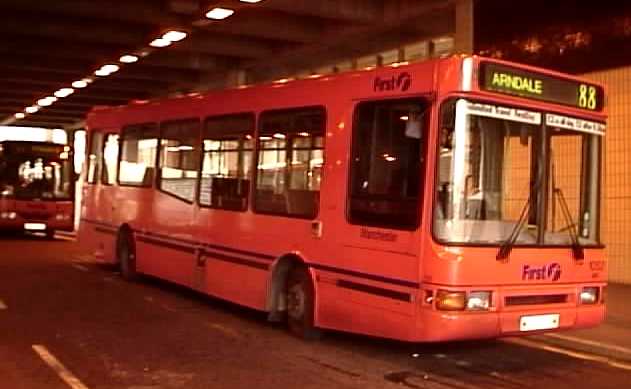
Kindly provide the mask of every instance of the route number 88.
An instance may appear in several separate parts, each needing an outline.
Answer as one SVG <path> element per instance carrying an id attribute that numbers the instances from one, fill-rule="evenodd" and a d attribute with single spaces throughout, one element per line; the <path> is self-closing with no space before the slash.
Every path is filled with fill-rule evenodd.
<path id="1" fill-rule="evenodd" d="M 597 91 L 596 87 L 583 84 L 579 85 L 579 93 L 578 106 L 581 108 L 586 108 L 592 110 L 596 109 L 597 101 Z"/>

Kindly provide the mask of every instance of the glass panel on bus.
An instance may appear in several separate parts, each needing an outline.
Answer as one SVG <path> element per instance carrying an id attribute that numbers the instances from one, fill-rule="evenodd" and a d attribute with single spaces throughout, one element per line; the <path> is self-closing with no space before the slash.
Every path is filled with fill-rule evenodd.
<path id="1" fill-rule="evenodd" d="M 200 193 L 200 205 L 205 206 L 236 211 L 245 211 L 248 206 L 248 200 L 251 177 L 254 124 L 254 116 L 250 114 L 217 117 L 207 119 L 203 132 L 203 158 Z"/>
<path id="2" fill-rule="evenodd" d="M 598 234 L 599 206 L 598 202 L 599 190 L 599 170 L 600 139 L 598 135 L 577 132 L 555 127 L 548 127 L 550 164 L 549 169 L 549 189 L 547 193 L 548 212 L 544 239 L 546 243 L 554 245 L 571 245 L 573 237 L 577 237 L 580 245 L 598 244 Z"/>
<path id="3" fill-rule="evenodd" d="M 88 183 L 91 184 L 95 184 L 101 172 L 102 167 L 103 137 L 103 133 L 98 131 L 94 131 L 91 136 L 90 151 L 87 162 L 88 166 L 86 178 Z"/>
<path id="4" fill-rule="evenodd" d="M 158 141 L 158 128 L 156 124 L 142 124 L 125 127 L 122 134 L 122 146 L 119 170 L 119 184 L 124 185 L 148 187 L 152 185 L 154 175 Z"/>
<path id="5" fill-rule="evenodd" d="M 326 115 L 322 108 L 305 108 L 292 110 L 266 112 L 261 115 L 260 122 L 255 209 L 259 212 L 307 218 L 314 218 L 318 212 L 320 186 L 324 159 L 323 150 Z"/>
<path id="6" fill-rule="evenodd" d="M 119 134 L 107 134 L 104 146 L 103 153 L 103 159 L 104 163 L 102 182 L 107 185 L 112 185 L 116 183 L 117 165 L 118 161 L 119 149 Z"/>
<path id="7" fill-rule="evenodd" d="M 61 145 L 37 142 L 13 142 L 9 141 L 0 145 L 0 196 L 26 200 L 36 199 L 55 200 L 62 199 L 68 201 L 71 197 L 71 187 L 73 174 L 70 147 Z"/>
<path id="8" fill-rule="evenodd" d="M 160 175 L 159 188 L 165 192 L 187 201 L 193 202 L 195 198 L 199 164 L 199 122 L 196 120 L 183 121 L 163 123 L 161 127 L 160 156 Z"/>
<path id="9" fill-rule="evenodd" d="M 589 126 L 596 128 L 598 124 L 582 120 L 574 129 L 563 129 L 556 126 L 543 126 L 544 113 L 522 109 L 460 99 L 443 106 L 439 143 L 436 197 L 434 216 L 434 233 L 439 240 L 454 243 L 468 243 L 501 245 L 508 241 L 509 236 L 515 235 L 514 243 L 518 245 L 544 244 L 549 245 L 596 244 L 598 237 L 598 175 L 600 160 L 600 144 L 599 135 L 580 130 Z M 566 126 L 575 119 L 563 117 L 558 122 Z"/>
<path id="10" fill-rule="evenodd" d="M 404 99 L 361 103 L 357 107 L 354 118 L 350 189 L 348 204 L 348 215 L 352 223 L 403 229 L 415 229 L 418 225 L 420 208 L 419 199 L 423 173 L 421 169 L 428 116 L 428 103 L 418 99 Z"/>
<path id="11" fill-rule="evenodd" d="M 540 190 L 542 183 L 536 155 L 541 132 L 541 113 L 458 100 L 443 107 L 443 118 L 439 135 L 438 170 L 435 216 L 435 234 L 439 239 L 459 242 L 500 244 L 506 240 L 522 217 L 528 216 L 527 228 L 523 228 L 515 242 L 519 244 L 535 244 L 538 236 L 538 227 L 534 216 L 538 197 L 535 190 Z"/>

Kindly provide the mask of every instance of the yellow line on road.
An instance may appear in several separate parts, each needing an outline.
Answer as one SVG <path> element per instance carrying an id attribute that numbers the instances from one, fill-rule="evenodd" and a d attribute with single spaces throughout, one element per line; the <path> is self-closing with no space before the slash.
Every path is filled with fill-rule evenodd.
<path id="1" fill-rule="evenodd" d="M 631 355 L 631 349 L 615 345 L 584 339 L 579 338 L 571 336 L 564 335 L 558 334 L 546 334 L 547 337 L 555 338 L 568 341 L 582 344 L 586 345 L 599 347 Z"/>
<path id="2" fill-rule="evenodd" d="M 609 358 L 597 355 L 574 351 L 554 346 L 546 345 L 533 341 L 522 339 L 512 338 L 510 339 L 504 339 L 505 342 L 514 344 L 526 347 L 533 348 L 565 355 L 573 358 L 591 361 L 605 364 L 617 368 L 631 371 L 631 364 L 613 360 Z"/>
<path id="3" fill-rule="evenodd" d="M 84 272 L 88 272 L 89 270 L 88 268 L 82 265 L 78 264 L 73 264 L 72 267 L 76 269 Z"/>
<path id="4" fill-rule="evenodd" d="M 54 356 L 42 345 L 33 345 L 32 348 L 48 366 L 52 368 L 65 383 L 73 389 L 89 389 Z"/>

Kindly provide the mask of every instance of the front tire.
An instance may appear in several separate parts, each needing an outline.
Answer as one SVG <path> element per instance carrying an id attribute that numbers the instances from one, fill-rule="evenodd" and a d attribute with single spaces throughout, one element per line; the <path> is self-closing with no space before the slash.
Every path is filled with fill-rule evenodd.
<path id="1" fill-rule="evenodd" d="M 117 244 L 117 258 L 123 279 L 130 281 L 134 281 L 137 279 L 136 264 L 136 258 L 135 247 L 132 236 L 129 232 L 121 232 L 118 237 Z"/>
<path id="2" fill-rule="evenodd" d="M 288 276 L 287 287 L 286 291 L 287 295 L 287 319 L 290 332 L 300 338 L 307 340 L 316 340 L 320 338 L 322 334 L 320 330 L 315 327 L 315 293 L 313 284 L 307 268 L 303 266 L 298 266 L 291 269 Z"/>

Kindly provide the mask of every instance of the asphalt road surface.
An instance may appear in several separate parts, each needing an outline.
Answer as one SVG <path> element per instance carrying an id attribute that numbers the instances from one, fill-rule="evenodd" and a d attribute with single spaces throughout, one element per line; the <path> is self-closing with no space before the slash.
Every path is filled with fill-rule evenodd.
<path id="1" fill-rule="evenodd" d="M 306 342 L 290 336 L 282 325 L 266 323 L 264 314 L 223 302 L 156 280 L 144 279 L 136 283 L 127 283 L 114 271 L 95 265 L 71 240 L 13 236 L 0 238 L 0 389 L 39 388 L 79 389 L 90 388 L 276 388 L 428 388 L 432 389 L 497 388 L 630 388 L 631 368 L 573 355 L 549 351 L 530 341 L 525 344 L 506 340 L 429 345 L 404 343 L 347 334 L 328 332 L 319 342 Z"/>

